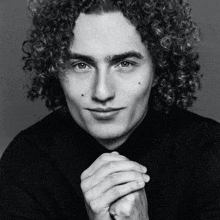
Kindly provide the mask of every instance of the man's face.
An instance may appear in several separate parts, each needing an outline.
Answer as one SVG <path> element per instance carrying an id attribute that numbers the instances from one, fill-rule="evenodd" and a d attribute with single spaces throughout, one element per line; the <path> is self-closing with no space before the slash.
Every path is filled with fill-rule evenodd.
<path id="1" fill-rule="evenodd" d="M 147 110 L 149 97 L 153 81 L 153 70 L 151 58 L 146 47 L 142 42 L 140 37 L 134 26 L 118 11 L 113 13 L 104 13 L 100 15 L 93 14 L 87 15 L 82 13 L 77 20 L 74 30 L 74 39 L 70 47 L 72 58 L 69 63 L 66 72 L 61 77 L 61 84 L 65 94 L 68 107 L 72 116 L 77 123 L 101 143 L 111 143 L 116 146 L 124 142 L 132 131 L 141 121 L 145 115 Z"/>

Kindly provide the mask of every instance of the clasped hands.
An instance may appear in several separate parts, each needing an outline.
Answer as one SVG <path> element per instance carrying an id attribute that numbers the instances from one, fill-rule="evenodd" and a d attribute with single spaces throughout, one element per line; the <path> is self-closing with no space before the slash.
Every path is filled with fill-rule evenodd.
<path id="1" fill-rule="evenodd" d="M 116 152 L 103 154 L 92 163 L 92 165 L 81 174 L 81 188 L 84 196 L 87 212 L 90 220 L 112 220 L 112 218 L 116 220 L 122 220 L 126 219 L 131 220 L 148 220 L 147 199 L 144 187 L 149 180 L 149 177 L 146 173 L 147 169 L 136 162 L 132 161 Z"/>

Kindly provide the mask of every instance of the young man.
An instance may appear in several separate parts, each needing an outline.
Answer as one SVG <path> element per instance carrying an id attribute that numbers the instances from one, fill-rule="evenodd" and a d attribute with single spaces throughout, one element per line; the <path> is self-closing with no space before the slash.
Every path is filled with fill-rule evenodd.
<path id="1" fill-rule="evenodd" d="M 198 56 L 196 48 L 199 39 L 197 26 L 191 21 L 189 5 L 185 1 L 177 0 L 158 1 L 154 0 L 117 0 L 113 1 L 95 0 L 41 0 L 29 2 L 33 15 L 33 28 L 28 39 L 24 44 L 25 58 L 25 69 L 34 73 L 33 83 L 28 95 L 31 99 L 40 98 L 44 99 L 48 108 L 55 111 L 38 123 L 23 131 L 15 138 L 3 155 L 0 165 L 0 219 L 75 219 L 108 220 L 112 219 L 153 220 L 166 219 L 185 220 L 220 219 L 220 127 L 218 123 L 183 110 L 192 105 L 195 98 L 194 94 L 200 86 Z"/>

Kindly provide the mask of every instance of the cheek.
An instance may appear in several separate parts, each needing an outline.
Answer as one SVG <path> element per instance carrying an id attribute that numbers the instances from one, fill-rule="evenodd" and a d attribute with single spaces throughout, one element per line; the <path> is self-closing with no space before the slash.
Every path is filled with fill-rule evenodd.
<path id="1" fill-rule="evenodd" d="M 81 83 L 76 80 L 74 80 L 70 78 L 65 78 L 60 81 L 64 92 L 67 99 L 72 100 L 76 100 L 81 99 L 85 97 L 87 92 L 86 89 L 88 86 L 86 87 L 81 84 Z"/>
<path id="2" fill-rule="evenodd" d="M 148 102 L 149 98 L 151 89 L 151 81 L 142 81 L 140 80 L 133 83 L 133 85 L 129 87 L 133 89 L 131 91 L 130 89 L 129 95 L 126 97 L 129 97 L 130 101 L 134 108 L 142 109 L 147 107 Z M 128 95 L 128 92 L 127 93 Z"/>
<path id="3" fill-rule="evenodd" d="M 135 98 L 135 99 L 143 94 L 145 89 L 143 85 L 143 81 L 142 83 L 141 80 L 134 79 L 124 82 L 120 82 L 117 87 L 118 87 L 118 94 L 123 96 L 126 99 Z"/>
<path id="4" fill-rule="evenodd" d="M 130 94 L 132 95 L 132 94 L 136 97 L 144 98 L 142 97 L 144 96 L 148 96 L 148 92 L 149 94 L 152 86 L 152 84 L 151 80 L 147 81 L 143 80 L 138 80 L 140 81 L 136 81 L 129 85 Z M 130 89 L 131 88 L 133 89 Z"/>
<path id="5" fill-rule="evenodd" d="M 85 93 L 79 91 L 75 89 L 71 89 L 73 88 L 65 85 L 63 85 L 63 88 L 66 100 L 69 105 L 73 107 L 75 106 L 76 107 L 81 105 L 79 104 L 81 104 L 85 97 Z"/>

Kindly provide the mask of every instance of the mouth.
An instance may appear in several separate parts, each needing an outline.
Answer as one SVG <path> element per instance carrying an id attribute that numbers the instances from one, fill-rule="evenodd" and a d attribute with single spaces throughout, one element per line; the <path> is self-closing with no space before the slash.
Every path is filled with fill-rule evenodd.
<path id="1" fill-rule="evenodd" d="M 92 112 L 105 113 L 111 112 L 115 112 L 123 109 L 125 108 L 112 108 L 108 107 L 110 108 L 88 108 L 86 109 Z"/>
<path id="2" fill-rule="evenodd" d="M 120 112 L 120 111 L 124 109 L 125 108 L 112 108 L 108 107 L 110 108 L 87 108 L 86 110 L 90 111 L 93 118 L 99 121 L 107 121 L 114 120 Z"/>

